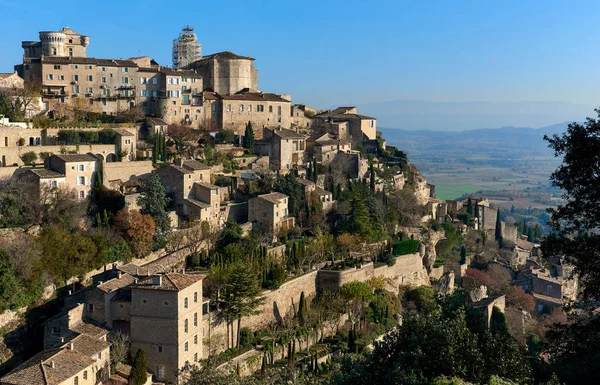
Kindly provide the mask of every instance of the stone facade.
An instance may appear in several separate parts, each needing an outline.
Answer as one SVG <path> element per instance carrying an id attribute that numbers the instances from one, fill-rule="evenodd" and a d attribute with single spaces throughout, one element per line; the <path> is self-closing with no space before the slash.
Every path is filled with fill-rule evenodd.
<path id="1" fill-rule="evenodd" d="M 306 161 L 306 144 L 304 135 L 295 132 L 287 129 L 279 128 L 271 129 L 263 128 L 262 142 L 269 143 L 266 147 L 268 153 L 260 152 L 261 155 L 269 155 L 271 169 L 282 174 L 286 174 L 299 166 L 303 165 Z"/>
<path id="2" fill-rule="evenodd" d="M 313 116 L 313 122 L 315 129 L 319 129 L 321 127 L 326 127 L 327 124 L 345 122 L 347 129 L 347 136 L 338 138 L 348 140 L 355 144 L 361 144 L 367 141 L 376 139 L 376 120 L 375 118 L 357 114 L 356 107 L 340 107 L 333 110 L 329 110 Z"/>
<path id="3" fill-rule="evenodd" d="M 203 357 L 202 343 L 203 339 L 202 306 L 202 275 L 194 274 L 172 274 L 154 276 L 131 286 L 131 351 L 135 352 L 139 349 L 143 349 L 146 353 L 147 369 L 160 381 L 177 381 L 177 371 L 185 366 L 186 362 L 193 365 Z"/>
<path id="4" fill-rule="evenodd" d="M 228 51 L 225 51 L 202 57 L 201 59 L 188 65 L 187 68 L 195 70 L 204 80 L 205 85 L 205 89 L 210 89 L 218 94 L 227 95 L 231 95 L 245 89 L 256 92 L 258 89 L 258 73 L 254 67 L 254 59 L 249 57 L 240 56 Z"/>
<path id="5" fill-rule="evenodd" d="M 288 196 L 275 192 L 276 193 L 263 194 L 249 200 L 248 205 L 248 222 L 254 222 L 264 230 L 270 233 L 274 233 L 278 230 L 284 230 L 294 226 L 294 218 L 289 216 L 288 207 Z"/>

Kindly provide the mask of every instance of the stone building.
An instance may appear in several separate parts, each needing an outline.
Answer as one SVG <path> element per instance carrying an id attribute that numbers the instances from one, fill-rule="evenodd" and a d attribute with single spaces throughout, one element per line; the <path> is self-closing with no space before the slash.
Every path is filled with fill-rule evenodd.
<path id="1" fill-rule="evenodd" d="M 39 37 L 40 41 L 22 41 L 22 47 L 24 51 L 23 58 L 39 58 L 43 56 L 82 57 L 86 57 L 86 49 L 89 44 L 89 37 L 81 35 L 68 27 L 64 27 L 58 32 L 45 31 L 39 32 Z"/>
<path id="2" fill-rule="evenodd" d="M 148 370 L 154 374 L 156 381 L 177 381 L 177 372 L 187 364 L 193 364 L 202 359 L 204 330 L 202 320 L 202 305 L 203 301 L 202 281 L 205 276 L 198 274 L 189 274 L 172 273 L 149 277 L 131 286 L 131 351 L 135 352 L 139 349 L 143 349 L 146 353 L 146 361 Z"/>
<path id="3" fill-rule="evenodd" d="M 254 66 L 254 58 L 238 55 L 228 51 L 225 51 L 202 57 L 201 59 L 190 64 L 186 68 L 194 70 L 204 79 L 204 84 L 205 90 L 209 90 L 222 95 L 232 95 L 246 89 L 251 92 L 258 92 L 258 73 Z"/>
<path id="4" fill-rule="evenodd" d="M 221 214 L 221 200 L 220 187 L 211 184 L 206 182 L 201 182 L 195 181 L 188 198 L 184 200 L 183 215 L 188 221 L 206 221 L 215 227 L 219 227 L 226 222 L 227 217 Z"/>
<path id="5" fill-rule="evenodd" d="M 498 210 L 494 208 L 480 204 L 477 205 L 479 212 L 479 216 L 481 227 L 480 229 L 484 231 L 494 231 L 496 227 L 497 216 L 498 214 Z"/>
<path id="6" fill-rule="evenodd" d="M 294 217 L 289 216 L 288 205 L 288 196 L 277 192 L 267 194 L 263 194 L 249 200 L 248 205 L 248 221 L 255 223 L 262 229 L 269 233 L 273 233 L 279 230 L 285 230 L 294 226 Z"/>
<path id="7" fill-rule="evenodd" d="M 106 340 L 106 335 L 98 338 L 85 334 L 81 334 L 55 348 L 44 350 L 31 358 L 0 379 L 0 384 L 7 385 L 92 385 L 107 381 L 110 375 L 110 345 Z"/>
<path id="8" fill-rule="evenodd" d="M 247 123 L 251 122 L 256 139 L 261 139 L 263 135 L 263 128 L 290 127 L 290 112 L 291 104 L 289 95 L 278 95 L 270 93 L 244 91 L 230 95 L 223 95 L 209 91 L 203 92 L 202 97 L 206 121 L 210 122 L 212 130 L 230 129 L 239 135 L 244 135 Z"/>
<path id="9" fill-rule="evenodd" d="M 327 131 L 326 133 L 315 134 L 306 140 L 307 150 L 310 155 L 318 162 L 326 166 L 330 164 L 338 152 L 347 152 L 351 150 L 351 144 L 349 141 L 342 139 L 336 139 L 336 137 Z"/>
<path id="10" fill-rule="evenodd" d="M 314 108 L 301 104 L 294 104 L 291 108 L 291 116 L 292 114 L 291 125 L 292 127 L 297 129 L 306 133 L 312 128 L 313 119 L 312 118 L 317 112 Z"/>
<path id="11" fill-rule="evenodd" d="M 84 312 L 84 304 L 79 304 L 74 307 L 60 313 L 44 322 L 44 349 L 48 349 L 62 345 L 67 341 L 69 341 L 80 335 L 86 335 L 102 341 L 107 341 L 108 330 L 101 328 L 90 322 L 87 322 Z"/>
<path id="12" fill-rule="evenodd" d="M 348 140 L 355 144 L 360 144 L 364 142 L 376 140 L 377 136 L 376 127 L 376 118 L 358 114 L 356 107 L 338 107 L 338 108 L 320 113 L 313 116 L 313 124 L 316 130 L 331 128 L 328 124 L 337 123 L 344 123 L 347 130 L 347 137 L 338 136 L 339 138 Z"/>
<path id="13" fill-rule="evenodd" d="M 47 169 L 64 176 L 64 186 L 69 189 L 74 189 L 77 199 L 87 199 L 96 182 L 97 177 L 96 173 L 99 169 L 99 161 L 96 157 L 89 154 L 62 154 L 50 156 L 47 161 Z M 58 179 L 58 175 L 52 179 Z"/>
<path id="14" fill-rule="evenodd" d="M 20 77 L 16 71 L 13 73 L 0 73 L 0 91 L 4 89 L 23 88 L 24 86 L 24 80 Z"/>
<path id="15" fill-rule="evenodd" d="M 328 212 L 333 206 L 335 202 L 333 199 L 333 194 L 330 192 L 319 187 L 313 182 L 307 179 L 301 178 L 296 179 L 303 187 L 303 193 L 305 197 L 309 197 L 313 196 L 321 202 L 323 211 Z"/>
<path id="16" fill-rule="evenodd" d="M 359 152 L 338 152 L 330 164 L 333 169 L 338 171 L 348 178 L 355 180 L 361 180 L 369 175 L 369 164 L 368 160 L 363 158 Z"/>
<path id="17" fill-rule="evenodd" d="M 292 170 L 306 163 L 306 143 L 305 136 L 294 131 L 282 128 L 278 128 L 272 129 L 264 128 L 261 143 L 258 143 L 256 151 L 261 155 L 268 155 L 270 159 L 270 168 L 282 174 L 286 174 Z"/>

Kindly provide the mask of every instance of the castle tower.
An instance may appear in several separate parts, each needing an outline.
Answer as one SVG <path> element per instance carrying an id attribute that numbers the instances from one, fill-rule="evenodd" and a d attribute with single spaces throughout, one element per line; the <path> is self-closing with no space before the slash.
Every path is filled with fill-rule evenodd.
<path id="1" fill-rule="evenodd" d="M 198 39 L 193 28 L 186 26 L 183 29 L 178 38 L 173 41 L 173 68 L 178 69 L 186 68 L 190 64 L 198 60 L 202 57 L 201 52 L 201 44 L 198 43 Z"/>
<path id="2" fill-rule="evenodd" d="M 24 57 L 31 58 L 38 58 L 41 56 L 57 56 L 62 57 L 66 56 L 77 57 L 86 57 L 86 49 L 89 44 L 89 37 L 81 35 L 68 27 L 64 27 L 59 32 L 49 31 L 45 31 L 39 32 L 40 42 L 30 41 L 23 41 L 22 46 L 24 50 Z"/>

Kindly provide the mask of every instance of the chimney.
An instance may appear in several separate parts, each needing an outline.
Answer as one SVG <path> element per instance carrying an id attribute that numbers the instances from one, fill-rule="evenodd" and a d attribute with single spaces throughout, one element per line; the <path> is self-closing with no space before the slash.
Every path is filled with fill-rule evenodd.
<path id="1" fill-rule="evenodd" d="M 185 274 L 185 266 L 182 270 L 182 274 Z"/>
<path id="2" fill-rule="evenodd" d="M 60 337 L 60 342 L 61 344 L 65 342 L 65 337 Z"/>
<path id="3" fill-rule="evenodd" d="M 152 278 L 152 285 L 155 286 L 162 286 L 162 276 L 160 275 L 154 275 Z"/>
<path id="4" fill-rule="evenodd" d="M 70 351 L 74 351 L 74 342 L 71 341 L 69 344 L 69 349 Z"/>
<path id="5" fill-rule="evenodd" d="M 55 369 L 56 365 L 55 366 L 55 362 L 56 361 L 52 360 L 50 362 L 50 367 L 53 369 Z"/>
<path id="6" fill-rule="evenodd" d="M 138 279 L 136 278 L 134 278 L 134 284 L 137 284 L 138 283 Z"/>
<path id="7" fill-rule="evenodd" d="M 122 275 L 122 272 L 121 271 L 117 271 L 117 279 L 121 279 Z"/>

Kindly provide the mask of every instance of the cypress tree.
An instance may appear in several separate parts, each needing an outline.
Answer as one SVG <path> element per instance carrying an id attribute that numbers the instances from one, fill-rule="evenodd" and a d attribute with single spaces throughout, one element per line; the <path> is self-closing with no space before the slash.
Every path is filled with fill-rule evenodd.
<path id="1" fill-rule="evenodd" d="M 472 216 L 473 214 L 473 209 L 472 202 L 471 198 L 468 198 L 467 205 L 467 213 L 471 214 Z"/>
<path id="2" fill-rule="evenodd" d="M 264 353 L 261 367 L 261 371 L 263 374 L 266 370 L 266 365 L 267 367 L 266 362 L 267 358 L 266 353 Z"/>
<path id="3" fill-rule="evenodd" d="M 102 223 L 101 219 L 100 214 L 98 211 L 96 214 L 96 226 L 98 227 L 102 227 Z"/>
<path id="4" fill-rule="evenodd" d="M 313 182 L 316 183 L 317 183 L 318 177 L 318 165 L 316 160 L 317 159 L 313 160 Z"/>
<path id="5" fill-rule="evenodd" d="M 302 325 L 304 325 L 306 318 L 306 311 L 307 311 L 306 307 L 306 303 L 305 294 L 302 290 L 300 298 L 298 314 L 300 323 Z"/>
<path id="6" fill-rule="evenodd" d="M 163 134 L 161 135 L 162 141 L 162 150 L 161 154 L 162 156 L 162 160 L 163 162 L 166 161 L 167 150 L 166 149 L 166 138 L 165 134 Z"/>
<path id="7" fill-rule="evenodd" d="M 336 198 L 338 201 L 341 197 L 342 193 L 341 185 L 342 184 L 338 183 L 336 189 Z"/>
<path id="8" fill-rule="evenodd" d="M 466 247 L 463 245 L 461 246 L 460 259 L 461 257 L 460 262 L 462 264 L 466 263 L 466 259 L 467 251 Z"/>
<path id="9" fill-rule="evenodd" d="M 159 150 L 158 141 L 159 134 L 156 134 L 154 137 L 153 150 L 152 159 L 153 163 L 157 163 L 159 154 L 158 155 Z"/>
<path id="10" fill-rule="evenodd" d="M 373 195 L 375 192 L 375 175 L 373 163 L 373 161 L 371 158 L 370 163 L 370 190 Z"/>
<path id="11" fill-rule="evenodd" d="M 143 349 L 139 349 L 136 353 L 130 373 L 129 378 L 129 385 L 141 385 L 145 384 L 147 380 L 146 361 L 146 354 Z"/>
<path id="12" fill-rule="evenodd" d="M 475 203 L 474 212 L 474 216 L 475 218 L 479 218 L 479 206 L 478 202 Z"/>
<path id="13" fill-rule="evenodd" d="M 495 232 L 495 238 L 498 242 L 499 243 L 499 247 L 502 248 L 503 246 L 503 240 L 501 226 L 500 213 L 500 209 L 498 208 L 497 212 L 497 216 Z"/>
<path id="14" fill-rule="evenodd" d="M 254 151 L 254 147 L 255 143 L 254 135 L 252 127 L 251 122 L 249 121 L 246 126 L 244 137 L 244 147 L 251 153 L 255 152 Z"/>

